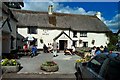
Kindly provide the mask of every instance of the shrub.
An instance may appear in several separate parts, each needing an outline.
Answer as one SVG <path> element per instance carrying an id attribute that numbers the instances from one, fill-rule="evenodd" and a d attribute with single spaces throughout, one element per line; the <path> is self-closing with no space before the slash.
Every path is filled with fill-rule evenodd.
<path id="1" fill-rule="evenodd" d="M 53 61 L 47 61 L 41 65 L 47 66 L 51 66 L 58 65 Z"/>

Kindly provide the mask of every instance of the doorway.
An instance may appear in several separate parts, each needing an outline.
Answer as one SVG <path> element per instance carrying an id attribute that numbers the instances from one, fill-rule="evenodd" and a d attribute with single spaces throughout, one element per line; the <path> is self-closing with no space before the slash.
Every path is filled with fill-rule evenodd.
<path id="1" fill-rule="evenodd" d="M 67 45 L 67 40 L 59 40 L 59 50 L 64 50 Z"/>
<path id="2" fill-rule="evenodd" d="M 88 47 L 88 42 L 83 42 L 83 47 Z"/>

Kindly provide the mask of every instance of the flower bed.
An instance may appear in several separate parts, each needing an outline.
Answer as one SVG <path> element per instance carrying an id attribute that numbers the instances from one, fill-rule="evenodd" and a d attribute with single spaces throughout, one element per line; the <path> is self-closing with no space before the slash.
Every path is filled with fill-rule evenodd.
<path id="1" fill-rule="evenodd" d="M 14 59 L 9 59 L 11 60 L 6 59 L 2 59 L 4 60 L 1 60 L 1 68 L 3 72 L 15 72 L 19 71 L 20 64 Z"/>
<path id="2" fill-rule="evenodd" d="M 59 68 L 57 64 L 53 61 L 47 61 L 41 65 L 41 70 L 43 70 L 49 72 L 53 72 L 58 71 Z"/>

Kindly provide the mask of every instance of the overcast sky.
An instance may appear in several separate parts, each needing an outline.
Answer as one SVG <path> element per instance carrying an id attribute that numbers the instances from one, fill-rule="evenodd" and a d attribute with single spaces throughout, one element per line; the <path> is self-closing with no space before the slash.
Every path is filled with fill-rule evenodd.
<path id="1" fill-rule="evenodd" d="M 120 15 L 118 10 L 118 6 L 119 2 L 67 2 L 69 1 L 65 2 L 54 2 L 50 0 L 47 1 L 49 2 L 43 2 L 32 0 L 25 0 L 24 3 L 24 7 L 22 9 L 28 10 L 41 11 L 47 11 L 48 9 L 48 7 L 51 3 L 54 7 L 54 12 L 64 13 L 75 14 L 91 15 L 93 15 L 97 12 L 101 12 L 102 16 L 102 20 L 109 28 L 111 30 L 114 32 L 115 32 L 119 31 L 117 30 L 120 29 L 120 26 L 118 26 L 118 23 L 120 23 L 120 20 L 117 19 L 120 19 Z"/>

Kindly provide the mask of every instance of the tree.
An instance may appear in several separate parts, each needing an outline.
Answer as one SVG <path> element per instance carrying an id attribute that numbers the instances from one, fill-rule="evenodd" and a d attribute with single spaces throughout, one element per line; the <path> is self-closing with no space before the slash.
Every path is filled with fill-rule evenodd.
<path id="1" fill-rule="evenodd" d="M 116 43 L 117 45 L 118 40 L 118 36 L 114 34 L 111 32 L 106 35 L 109 37 L 109 41 L 110 41 L 108 45 L 108 49 L 113 51 L 114 50 L 118 49 L 117 48 Z"/>
<path id="2" fill-rule="evenodd" d="M 4 2 L 4 4 L 10 8 L 22 9 L 20 8 L 23 7 L 24 7 L 24 3 L 22 2 Z"/>

